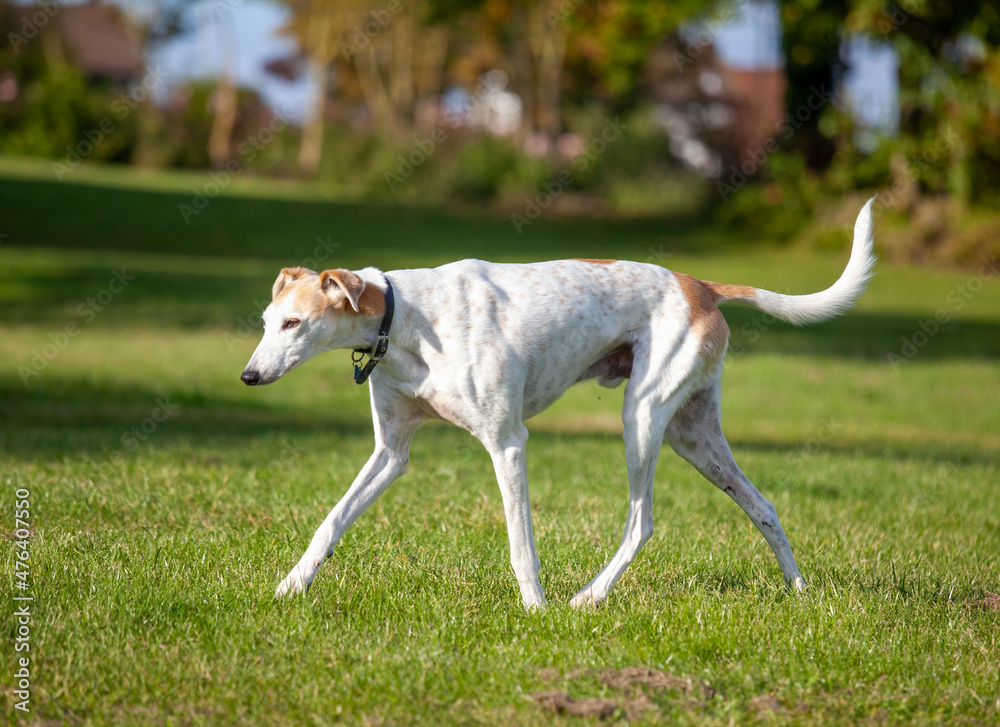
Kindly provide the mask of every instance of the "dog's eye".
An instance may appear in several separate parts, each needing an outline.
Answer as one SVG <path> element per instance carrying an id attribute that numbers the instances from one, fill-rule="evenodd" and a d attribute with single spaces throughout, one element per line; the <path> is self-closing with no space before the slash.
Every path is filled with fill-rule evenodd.
<path id="1" fill-rule="evenodd" d="M 284 330 L 288 330 L 294 328 L 300 324 L 300 320 L 298 319 L 291 318 L 284 321 L 282 328 Z"/>

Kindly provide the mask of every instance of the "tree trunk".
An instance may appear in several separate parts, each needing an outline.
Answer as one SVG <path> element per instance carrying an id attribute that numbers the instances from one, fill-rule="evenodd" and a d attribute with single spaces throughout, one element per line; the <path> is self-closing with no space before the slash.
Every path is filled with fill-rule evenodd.
<path id="1" fill-rule="evenodd" d="M 227 70 L 220 76 L 217 88 L 214 95 L 213 117 L 208 146 L 209 157 L 213 167 L 221 168 L 231 159 L 231 138 L 237 115 L 238 103 L 236 86 Z"/>
<path id="2" fill-rule="evenodd" d="M 300 173 L 306 176 L 315 176 L 318 171 L 322 155 L 325 124 L 326 93 L 329 74 L 329 64 L 322 59 L 315 56 L 310 60 L 310 74 L 313 85 L 313 97 L 310 101 L 309 114 L 303 129 L 300 142 L 298 157 L 298 168 Z"/>
<path id="3" fill-rule="evenodd" d="M 538 128 L 536 111 L 537 107 L 531 43 L 525 39 L 529 34 L 529 23 L 525 16 L 525 10 L 515 4 L 512 19 L 512 26 L 520 32 L 515 34 L 511 47 L 511 64 L 512 76 L 509 88 L 522 98 L 522 126 L 517 135 L 519 142 Z"/>
<path id="4" fill-rule="evenodd" d="M 547 15 L 550 11 L 554 17 L 555 9 L 546 1 L 530 7 L 528 11 L 528 38 L 535 66 L 535 90 L 537 105 L 537 119 L 539 128 L 555 140 L 562 130 L 560 107 L 561 83 L 563 65 L 567 42 L 566 31 L 561 22 L 550 22 Z"/>
<path id="5" fill-rule="evenodd" d="M 232 133 L 235 126 L 238 109 L 237 89 L 233 72 L 236 66 L 236 51 L 232 25 L 228 25 L 230 32 L 228 38 L 223 37 L 223 26 L 219 24 L 220 45 L 223 49 L 225 69 L 220 75 L 218 85 L 214 94 L 213 117 L 208 146 L 209 157 L 213 167 L 220 168 L 231 159 L 231 145 Z"/>
<path id="6" fill-rule="evenodd" d="M 332 32 L 332 18 L 330 13 L 324 13 L 321 19 L 310 27 L 310 49 L 309 70 L 313 83 L 313 97 L 310 104 L 309 114 L 301 136 L 298 158 L 298 167 L 301 174 L 314 177 L 318 171 L 322 156 L 325 121 L 326 97 L 331 62 Z"/>
<path id="7" fill-rule="evenodd" d="M 358 80 L 368 108 L 372 114 L 375 127 L 380 131 L 395 136 L 397 128 L 397 122 L 394 108 L 383 81 L 375 49 L 376 44 L 372 42 L 367 49 L 354 56 Z"/>
<path id="8" fill-rule="evenodd" d="M 433 99 L 435 103 L 433 117 L 425 119 L 414 119 L 417 123 L 424 122 L 417 132 L 424 134 L 429 132 L 439 123 L 440 99 L 446 65 L 449 40 L 449 31 L 446 26 L 424 28 L 419 39 L 420 43 L 422 66 L 418 75 L 419 83 L 415 84 L 417 97 Z"/>
<path id="9" fill-rule="evenodd" d="M 414 21 L 412 3 L 405 12 L 395 18 L 391 26 L 391 33 L 388 39 L 389 47 L 386 53 L 388 61 L 388 91 L 393 110 L 394 125 L 397 133 L 406 134 L 412 131 L 413 108 L 415 95 L 414 82 Z"/>

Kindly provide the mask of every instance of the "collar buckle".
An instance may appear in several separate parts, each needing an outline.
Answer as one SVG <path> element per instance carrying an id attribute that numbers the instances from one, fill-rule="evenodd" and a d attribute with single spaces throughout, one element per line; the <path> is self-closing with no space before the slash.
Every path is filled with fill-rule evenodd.
<path id="1" fill-rule="evenodd" d="M 390 341 L 389 332 L 393 318 L 394 310 L 394 294 L 392 286 L 387 276 L 383 276 L 386 284 L 385 299 L 385 311 L 375 343 L 370 349 L 355 349 L 352 355 L 352 360 L 354 364 L 354 378 L 356 383 L 360 385 L 366 382 L 374 367 L 386 356 Z M 370 359 L 363 367 L 359 365 L 365 355 L 369 355 Z"/>
<path id="2" fill-rule="evenodd" d="M 371 350 L 371 356 L 372 360 L 379 361 L 383 359 L 387 352 L 390 340 L 389 336 L 380 334 L 377 338 L 375 344 Z"/>

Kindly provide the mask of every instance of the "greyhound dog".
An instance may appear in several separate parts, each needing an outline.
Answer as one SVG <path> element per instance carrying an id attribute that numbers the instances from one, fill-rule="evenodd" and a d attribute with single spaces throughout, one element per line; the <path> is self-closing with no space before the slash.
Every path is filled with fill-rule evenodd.
<path id="1" fill-rule="evenodd" d="M 808 295 L 785 295 L 751 287 L 707 282 L 651 264 L 609 260 L 564 260 L 532 264 L 495 264 L 469 259 L 435 268 L 382 272 L 376 269 L 311 271 L 300 267 L 282 269 L 273 286 L 272 301 L 263 314 L 265 333 L 240 378 L 248 385 L 270 384 L 322 351 L 354 348 L 356 382 L 369 379 L 376 449 L 351 486 L 317 530 L 303 556 L 277 588 L 277 597 L 305 592 L 347 528 L 406 470 L 412 437 L 426 419 L 443 419 L 467 430 L 482 442 L 492 459 L 505 510 L 512 565 L 526 609 L 545 605 L 532 529 L 526 470 L 526 420 L 552 405 L 572 384 L 594 378 L 609 389 L 627 380 L 622 414 L 630 498 L 623 538 L 611 561 L 570 601 L 575 606 L 601 603 L 653 531 L 653 487 L 655 467 L 663 440 L 744 510 L 773 550 L 786 582 L 796 589 L 806 588 L 775 510 L 737 466 L 720 426 L 720 377 L 730 331 L 717 303 L 742 302 L 795 325 L 823 321 L 844 312 L 863 292 L 874 268 L 872 199 L 857 216 L 850 260 L 840 278 L 825 291 Z"/>

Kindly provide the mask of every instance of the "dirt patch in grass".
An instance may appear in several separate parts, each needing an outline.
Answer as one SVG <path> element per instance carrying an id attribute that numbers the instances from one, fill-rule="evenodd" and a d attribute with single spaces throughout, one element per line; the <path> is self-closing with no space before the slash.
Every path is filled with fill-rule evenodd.
<path id="1" fill-rule="evenodd" d="M 772 695 L 760 695 L 749 700 L 748 707 L 750 711 L 758 715 L 762 715 L 771 712 L 780 712 L 784 710 L 784 707 L 778 699 Z"/>
<path id="2" fill-rule="evenodd" d="M 585 698 L 575 699 L 560 691 L 548 691 L 532 695 L 535 700 L 546 709 L 561 714 L 585 717 L 595 717 L 606 719 L 614 716 L 620 707 L 618 700 L 607 698 Z"/>
<path id="3" fill-rule="evenodd" d="M 992 593 L 988 592 L 984 598 L 973 601 L 971 605 L 976 608 L 981 610 L 993 612 L 1000 612 L 1000 594 Z"/>
<path id="4" fill-rule="evenodd" d="M 599 673 L 600 680 L 609 687 L 628 692 L 633 691 L 637 687 L 644 687 L 656 690 L 670 690 L 679 691 L 686 696 L 700 696 L 707 701 L 715 696 L 715 690 L 706 684 L 656 670 L 646 667 L 636 666 L 615 670 L 606 670 Z"/>
<path id="5" fill-rule="evenodd" d="M 620 696 L 572 698 L 566 691 L 544 691 L 531 696 L 546 709 L 560 714 L 607 719 L 618 716 L 623 716 L 631 720 L 637 719 L 647 712 L 660 712 L 657 706 L 648 695 L 667 691 L 681 694 L 685 708 L 694 709 L 715 697 L 716 692 L 712 687 L 703 683 L 643 666 L 635 666 L 614 670 L 573 670 L 561 676 L 556 670 L 543 670 L 540 675 L 546 682 L 558 679 L 572 680 L 595 677 L 612 691 L 621 692 Z"/>

